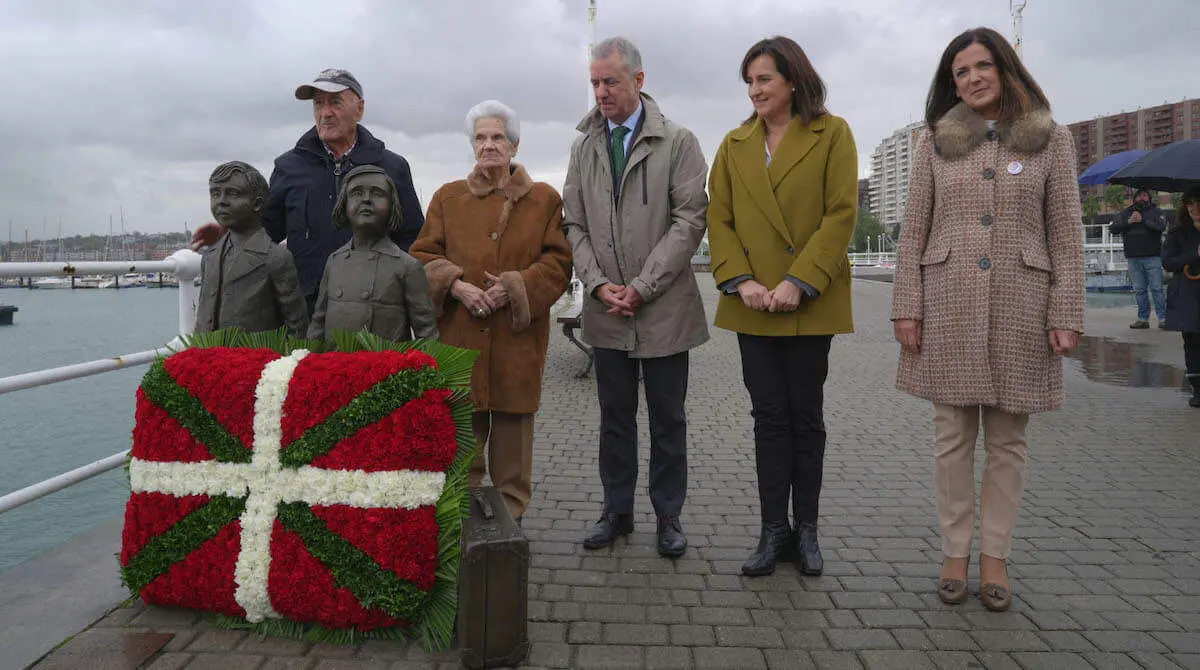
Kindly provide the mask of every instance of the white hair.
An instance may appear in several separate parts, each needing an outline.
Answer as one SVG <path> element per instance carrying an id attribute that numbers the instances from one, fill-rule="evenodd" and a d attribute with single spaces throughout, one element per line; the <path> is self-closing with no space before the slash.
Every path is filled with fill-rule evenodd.
<path id="1" fill-rule="evenodd" d="M 591 56 L 594 61 L 606 58 L 614 52 L 620 53 L 630 74 L 634 76 L 643 71 L 642 58 L 639 50 L 631 41 L 623 37 L 617 36 L 604 39 L 593 48 Z"/>
<path id="2" fill-rule="evenodd" d="M 477 121 L 484 118 L 497 118 L 503 120 L 505 124 L 505 133 L 511 144 L 517 144 L 520 138 L 520 123 L 515 111 L 501 102 L 494 100 L 486 100 L 476 105 L 469 110 L 466 116 L 466 131 L 469 138 L 474 141 Z"/>

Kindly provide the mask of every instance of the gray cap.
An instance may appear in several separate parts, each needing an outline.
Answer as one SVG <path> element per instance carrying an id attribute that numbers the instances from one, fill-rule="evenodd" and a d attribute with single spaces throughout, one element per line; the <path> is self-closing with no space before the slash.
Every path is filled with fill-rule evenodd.
<path id="1" fill-rule="evenodd" d="M 336 93 L 348 89 L 352 90 L 358 97 L 363 97 L 362 88 L 358 81 L 350 72 L 340 69 L 327 69 L 320 72 L 311 84 L 303 84 L 296 89 L 295 96 L 298 100 L 309 100 L 313 98 L 317 90 L 332 93 Z"/>

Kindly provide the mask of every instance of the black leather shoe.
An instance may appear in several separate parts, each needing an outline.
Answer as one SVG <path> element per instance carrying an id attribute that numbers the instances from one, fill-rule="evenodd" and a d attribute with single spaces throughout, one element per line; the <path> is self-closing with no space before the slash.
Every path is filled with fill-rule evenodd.
<path id="1" fill-rule="evenodd" d="M 618 536 L 630 534 L 633 530 L 633 520 L 631 514 L 606 513 L 587 531 L 583 544 L 586 549 L 597 549 L 611 546 L 616 540 Z"/>
<path id="2" fill-rule="evenodd" d="M 759 542 L 756 549 L 742 566 L 742 574 L 749 576 L 762 576 L 772 574 L 775 569 L 777 560 L 786 560 L 793 554 L 795 539 L 791 528 L 787 521 L 763 523 Z"/>
<path id="3" fill-rule="evenodd" d="M 798 538 L 796 546 L 796 561 L 799 571 L 805 575 L 818 576 L 823 572 L 823 560 L 818 543 L 816 523 L 800 523 L 797 529 Z"/>
<path id="4" fill-rule="evenodd" d="M 686 538 L 681 528 L 678 517 L 660 517 L 658 518 L 657 537 L 657 549 L 660 556 L 674 558 L 683 555 L 687 545 Z"/>

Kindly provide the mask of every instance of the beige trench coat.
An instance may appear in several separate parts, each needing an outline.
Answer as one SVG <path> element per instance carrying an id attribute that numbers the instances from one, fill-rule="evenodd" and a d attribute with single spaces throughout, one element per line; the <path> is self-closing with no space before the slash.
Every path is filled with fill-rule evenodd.
<path id="1" fill-rule="evenodd" d="M 958 406 L 987 405 L 1018 414 L 1058 409 L 1063 401 L 1062 361 L 1049 346 L 1048 329 L 1083 330 L 1085 304 L 1081 212 L 1075 169 L 1076 156 L 1069 130 L 1053 122 L 1047 110 L 1036 110 L 1010 123 L 1001 122 L 993 136 L 982 118 L 960 103 L 921 138 L 914 162 L 896 269 L 892 318 L 922 320 L 921 352 L 902 352 L 896 383 L 900 390 L 939 403 Z"/>
<path id="2" fill-rule="evenodd" d="M 653 99 L 643 93 L 643 121 L 633 140 L 618 199 L 614 199 L 606 120 L 596 108 L 576 127 L 583 135 L 573 142 L 563 194 L 563 224 L 574 251 L 575 270 L 584 287 L 583 340 L 592 346 L 626 351 L 635 358 L 663 357 L 693 349 L 709 339 L 704 309 L 690 261 L 705 234 L 707 166 L 697 138 L 689 131 L 666 120 Z M 592 296 L 596 288 L 608 282 L 635 287 L 645 301 L 632 318 L 606 314 L 608 306 Z"/>

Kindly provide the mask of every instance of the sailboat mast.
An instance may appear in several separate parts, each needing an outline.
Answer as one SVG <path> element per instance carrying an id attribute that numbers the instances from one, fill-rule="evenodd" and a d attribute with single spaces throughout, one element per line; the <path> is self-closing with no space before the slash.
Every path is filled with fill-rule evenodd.
<path id="1" fill-rule="evenodd" d="M 1010 0 L 1010 12 L 1012 20 L 1013 38 L 1013 47 L 1019 57 L 1022 56 L 1022 13 L 1026 6 L 1028 0 Z"/>
<path id="2" fill-rule="evenodd" d="M 589 0 L 588 15 L 588 40 L 587 51 L 585 55 L 585 65 L 590 69 L 591 55 L 595 45 L 595 28 L 597 9 L 597 0 Z M 594 94 L 589 81 L 586 101 L 585 112 L 590 111 L 595 104 Z"/>

